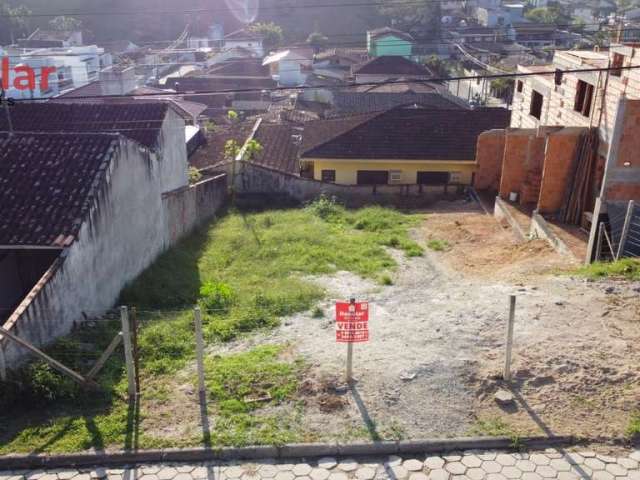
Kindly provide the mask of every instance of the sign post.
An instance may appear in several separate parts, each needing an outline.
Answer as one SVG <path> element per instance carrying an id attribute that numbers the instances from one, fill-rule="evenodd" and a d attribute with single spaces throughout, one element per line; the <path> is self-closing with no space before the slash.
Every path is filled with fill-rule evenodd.
<path id="1" fill-rule="evenodd" d="M 367 342 L 369 338 L 368 322 L 369 318 L 369 306 L 368 302 L 356 302 L 355 298 L 351 298 L 349 302 L 336 302 L 336 341 L 339 343 L 347 343 L 347 353 L 346 382 L 350 385 L 353 381 L 353 344 L 358 343 Z"/>

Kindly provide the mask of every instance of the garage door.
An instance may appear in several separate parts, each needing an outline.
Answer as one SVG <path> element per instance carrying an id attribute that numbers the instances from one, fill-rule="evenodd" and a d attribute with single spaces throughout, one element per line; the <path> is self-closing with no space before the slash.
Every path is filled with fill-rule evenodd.
<path id="1" fill-rule="evenodd" d="M 423 185 L 445 185 L 449 183 L 450 177 L 450 172 L 440 172 L 418 171 L 417 174 L 417 183 Z"/>
<path id="2" fill-rule="evenodd" d="M 389 176 L 389 171 L 366 171 L 358 170 L 357 173 L 357 185 L 377 185 L 388 184 Z"/>

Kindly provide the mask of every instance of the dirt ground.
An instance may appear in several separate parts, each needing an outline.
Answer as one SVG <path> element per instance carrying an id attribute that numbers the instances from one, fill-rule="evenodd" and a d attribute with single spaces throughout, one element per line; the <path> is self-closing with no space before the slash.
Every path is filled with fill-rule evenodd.
<path id="1" fill-rule="evenodd" d="M 426 213 L 424 225 L 414 231 L 414 238 L 426 245 L 429 240 L 447 241 L 448 247 L 442 252 L 427 250 L 423 257 L 405 258 L 401 252 L 390 251 L 399 264 L 391 286 L 382 286 L 347 272 L 310 278 L 327 289 L 329 299 L 320 304 L 325 318 L 312 318 L 310 311 L 287 318 L 276 331 L 227 345 L 218 355 L 265 343 L 290 343 L 295 354 L 303 356 L 310 366 L 300 392 L 305 408 L 301 423 L 309 441 L 324 439 L 454 437 L 476 432 L 478 420 L 502 419 L 513 434 L 575 434 L 591 438 L 623 435 L 631 413 L 640 406 L 640 375 L 636 369 L 640 359 L 640 283 L 620 282 L 592 282 L 563 273 L 577 266 L 540 239 L 517 244 L 510 230 L 498 224 L 493 217 L 467 203 L 443 203 Z M 355 345 L 354 363 L 355 387 L 348 391 L 343 384 L 347 346 L 335 343 L 333 301 L 352 296 L 370 301 L 373 305 L 370 343 Z M 517 295 L 513 362 L 515 403 L 503 409 L 496 404 L 493 394 L 502 385 L 500 377 L 504 362 L 505 327 L 508 314 L 508 296 Z"/>

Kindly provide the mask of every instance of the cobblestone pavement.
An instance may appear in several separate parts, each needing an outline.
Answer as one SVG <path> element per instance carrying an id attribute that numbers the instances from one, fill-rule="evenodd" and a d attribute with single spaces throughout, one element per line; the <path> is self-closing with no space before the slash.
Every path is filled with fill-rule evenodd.
<path id="1" fill-rule="evenodd" d="M 540 452 L 518 453 L 466 451 L 439 456 L 416 456 L 402 458 L 397 456 L 361 458 L 357 459 L 327 457 L 307 462 L 301 459 L 300 463 L 286 463 L 277 461 L 261 460 L 257 462 L 211 462 L 196 464 L 162 464 L 117 468 L 70 469 L 27 471 L 0 471 L 0 480 L 257 480 L 468 480 L 542 480 L 547 479 L 570 480 L 588 479 L 599 480 L 640 480 L 640 450 L 627 452 L 621 456 L 608 456 L 586 451 L 568 452 L 548 449 Z"/>

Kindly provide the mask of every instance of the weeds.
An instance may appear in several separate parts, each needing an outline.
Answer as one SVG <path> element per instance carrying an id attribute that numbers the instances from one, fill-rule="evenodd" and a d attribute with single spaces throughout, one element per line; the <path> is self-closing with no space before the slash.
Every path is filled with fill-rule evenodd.
<path id="1" fill-rule="evenodd" d="M 594 279 L 615 278 L 619 278 L 633 281 L 640 280 L 640 259 L 625 258 L 617 261 L 608 263 L 604 262 L 598 262 L 581 267 L 574 272 L 575 274 Z"/>
<path id="2" fill-rule="evenodd" d="M 626 437 L 630 439 L 635 439 L 640 437 L 640 411 L 637 411 L 632 414 L 630 418 L 629 423 L 625 432 Z"/>
<path id="3" fill-rule="evenodd" d="M 431 239 L 427 244 L 428 248 L 432 250 L 440 252 L 445 250 L 449 248 L 449 243 L 445 240 Z"/>

